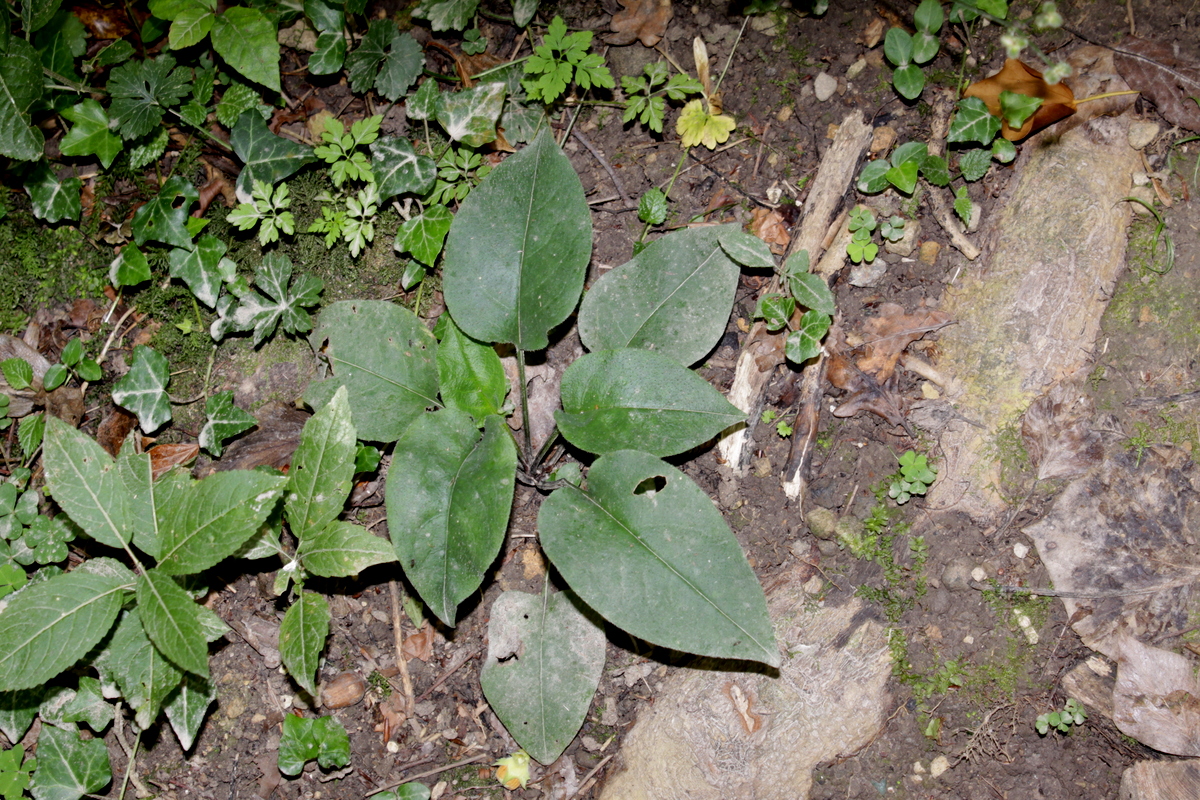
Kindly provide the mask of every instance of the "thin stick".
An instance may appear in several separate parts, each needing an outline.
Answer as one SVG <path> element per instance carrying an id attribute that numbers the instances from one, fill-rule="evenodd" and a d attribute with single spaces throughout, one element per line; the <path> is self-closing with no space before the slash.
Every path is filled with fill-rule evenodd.
<path id="1" fill-rule="evenodd" d="M 402 622 L 400 614 L 399 588 L 396 581 L 392 579 L 389 583 L 391 600 L 393 623 L 394 642 L 397 666 L 400 672 L 405 698 L 406 712 L 411 714 L 415 706 L 415 699 L 412 681 L 403 652 L 403 641 Z"/>
<path id="2" fill-rule="evenodd" d="M 527 464 L 532 461 L 532 443 L 531 424 L 528 399 L 528 392 L 526 380 L 525 357 L 524 351 L 519 348 L 515 351 L 517 355 L 518 377 L 522 409 L 522 425 L 525 448 L 525 457 Z"/>
<path id="3" fill-rule="evenodd" d="M 589 783 L 598 772 L 602 768 L 617 754 L 614 753 L 607 756 L 598 763 L 585 777 L 579 788 L 571 795 L 566 800 L 573 800 L 589 788 Z"/>
<path id="4" fill-rule="evenodd" d="M 368 793 L 363 797 L 370 797 L 400 786 L 406 783 L 454 769 L 468 764 L 475 763 L 491 757 L 486 752 L 473 757 L 429 770 L 386 785 L 374 791 Z"/>
<path id="5" fill-rule="evenodd" d="M 581 133 L 576 130 L 572 130 L 571 135 L 585 147 L 593 156 L 607 173 L 612 181 L 617 192 L 626 208 L 636 208 L 636 204 L 632 203 L 625 191 L 615 171 L 602 152 Z"/>

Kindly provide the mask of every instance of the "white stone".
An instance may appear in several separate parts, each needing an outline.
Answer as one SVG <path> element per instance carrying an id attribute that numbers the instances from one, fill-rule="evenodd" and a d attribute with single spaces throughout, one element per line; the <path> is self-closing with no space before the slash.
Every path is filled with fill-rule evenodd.
<path id="1" fill-rule="evenodd" d="M 862 73 L 867 65 L 865 57 L 861 57 L 850 66 L 847 70 L 846 77 L 847 80 L 852 80 Z"/>
<path id="2" fill-rule="evenodd" d="M 930 773 L 935 779 L 950 769 L 950 764 L 948 758 L 944 755 L 937 755 L 930 764 Z"/>
<path id="3" fill-rule="evenodd" d="M 817 100 L 821 102 L 825 102 L 834 94 L 837 89 L 837 79 L 823 71 L 817 75 L 812 86 Z"/>
<path id="4" fill-rule="evenodd" d="M 1029 546 L 1023 543 L 1018 543 L 1014 545 L 1013 550 L 1014 555 L 1019 559 L 1024 559 L 1028 554 L 1030 549 Z"/>
<path id="5" fill-rule="evenodd" d="M 1142 120 L 1131 123 L 1128 134 L 1128 139 L 1130 146 L 1137 150 L 1141 150 L 1152 142 L 1157 136 L 1160 129 L 1158 124 L 1147 120 Z"/>
<path id="6" fill-rule="evenodd" d="M 982 582 L 986 580 L 987 576 L 986 571 L 981 567 L 977 566 L 972 570 L 971 575 L 972 579 L 977 582 Z"/>

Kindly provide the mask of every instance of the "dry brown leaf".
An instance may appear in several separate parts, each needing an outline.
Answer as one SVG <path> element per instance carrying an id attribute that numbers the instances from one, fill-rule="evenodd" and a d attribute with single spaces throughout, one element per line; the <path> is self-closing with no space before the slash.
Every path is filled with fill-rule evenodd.
<path id="1" fill-rule="evenodd" d="M 263 406 L 258 415 L 258 426 L 248 434 L 235 440 L 226 448 L 224 456 L 214 466 L 215 470 L 248 469 L 264 465 L 283 470 L 290 466 L 292 456 L 299 443 L 301 430 L 310 415 L 306 412 L 278 402 L 272 402 Z"/>
<path id="2" fill-rule="evenodd" d="M 112 410 L 100 423 L 97 432 L 97 441 L 112 457 L 117 457 L 127 436 L 137 425 L 137 417 L 133 414 L 122 408 L 114 406 Z"/>
<path id="3" fill-rule="evenodd" d="M 432 658 L 433 640 L 433 630 L 427 621 L 419 632 L 405 636 L 402 650 L 403 656 L 407 661 L 415 658 L 427 663 Z"/>
<path id="4" fill-rule="evenodd" d="M 1185 62 L 1175 55 L 1172 45 L 1168 42 L 1130 37 L 1124 40 L 1114 57 L 1115 68 L 1131 87 L 1138 90 L 1155 105 L 1164 118 L 1176 125 L 1200 134 L 1200 106 L 1195 99 L 1200 99 L 1200 66 Z"/>
<path id="5" fill-rule="evenodd" d="M 991 114 L 1001 119 L 1003 136 L 1010 141 L 1017 141 L 1074 113 L 1076 104 L 1073 92 L 1065 83 L 1049 84 L 1043 78 L 1041 73 L 1016 59 L 1007 59 L 1003 68 L 993 76 L 970 85 L 964 93 L 964 97 L 976 97 L 983 100 Z M 1000 104 L 1000 95 L 1004 90 L 1042 99 L 1043 103 L 1020 129 L 1014 130 L 1003 120 Z"/>
<path id="6" fill-rule="evenodd" d="M 943 311 L 924 309 L 908 315 L 899 304 L 886 303 L 879 307 L 879 314 L 866 322 L 862 339 L 866 340 L 862 347 L 863 355 L 857 362 L 857 367 L 880 382 L 886 381 L 893 374 L 897 360 L 908 345 L 930 332 L 946 325 L 951 318 Z"/>
<path id="7" fill-rule="evenodd" d="M 779 211 L 763 207 L 754 208 L 751 222 L 748 227 L 749 232 L 767 243 L 773 254 L 781 255 L 785 252 L 790 241 L 790 237 L 783 216 Z"/>
<path id="8" fill-rule="evenodd" d="M 126 10 L 127 6 L 120 4 L 115 4 L 109 8 L 90 3 L 80 3 L 71 8 L 72 13 L 81 21 L 93 38 L 109 40 L 125 38 L 133 33 Z"/>
<path id="9" fill-rule="evenodd" d="M 624 9 L 613 16 L 610 27 L 614 33 L 605 38 L 608 44 L 620 46 L 631 44 L 639 39 L 645 47 L 653 47 L 660 42 L 665 34 L 667 26 L 673 16 L 673 8 L 670 0 L 619 0 Z"/>
<path id="10" fill-rule="evenodd" d="M 195 459 L 199 452 L 198 444 L 179 443 L 175 444 L 158 444 L 147 451 L 151 456 L 152 480 L 156 480 L 173 467 L 186 465 Z"/>
<path id="11" fill-rule="evenodd" d="M 1077 477 L 1103 460 L 1104 450 L 1098 433 L 1092 429 L 1091 420 L 1094 409 L 1089 397 L 1077 387 L 1060 383 L 1033 401 L 1023 416 L 1021 432 L 1023 442 L 1032 462 L 1038 470 L 1038 480 Z"/>

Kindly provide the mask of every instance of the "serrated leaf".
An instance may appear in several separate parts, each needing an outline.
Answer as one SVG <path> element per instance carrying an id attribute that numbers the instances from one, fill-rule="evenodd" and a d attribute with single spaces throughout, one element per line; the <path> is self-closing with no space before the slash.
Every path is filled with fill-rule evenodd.
<path id="1" fill-rule="evenodd" d="M 168 54 L 152 60 L 132 61 L 113 68 L 109 76 L 107 88 L 112 98 L 109 111 L 119 122 L 122 137 L 128 140 L 150 133 L 162 120 L 165 110 L 175 106 L 190 92 L 189 79 L 185 69 L 175 69 L 175 59 Z"/>
<path id="2" fill-rule="evenodd" d="M 169 697 L 164 707 L 167 716 L 184 752 L 190 750 L 209 707 L 217 698 L 217 693 L 211 681 L 190 673 L 184 675 L 181 683 Z"/>
<path id="3" fill-rule="evenodd" d="M 378 75 L 379 66 L 386 56 L 385 49 L 391 41 L 392 33 L 397 30 L 395 23 L 389 20 L 372 20 L 358 47 L 346 59 L 346 69 L 352 91 L 356 93 L 365 93 L 373 87 Z"/>
<path id="4" fill-rule="evenodd" d="M 361 526 L 345 521 L 334 521 L 323 529 L 310 535 L 297 549 L 296 558 L 300 560 L 305 570 L 311 574 L 323 577 L 346 577 L 358 575 L 361 571 L 373 565 L 395 561 L 396 555 L 390 543 L 385 539 L 374 535 Z"/>
<path id="5" fill-rule="evenodd" d="M 137 209 L 132 220 L 131 227 L 135 243 L 140 246 L 151 240 L 187 249 L 193 246 L 192 237 L 187 228 L 188 215 L 192 204 L 198 201 L 199 195 L 193 185 L 181 176 L 176 175 L 168 179 L 162 186 L 156 196 Z"/>
<path id="6" fill-rule="evenodd" d="M 506 93 L 505 85 L 499 82 L 483 83 L 471 89 L 439 95 L 436 118 L 451 139 L 472 147 L 479 147 L 496 139 L 496 125 L 501 113 Z"/>
<path id="7" fill-rule="evenodd" d="M 259 116 L 263 118 L 263 109 L 262 100 L 259 92 L 252 88 L 249 84 L 235 80 L 224 91 L 215 109 L 218 120 L 224 125 L 232 129 L 237 122 L 241 114 L 249 110 L 255 110 L 259 112 Z"/>
<path id="8" fill-rule="evenodd" d="M 218 266 L 227 249 L 226 244 L 212 235 L 204 235 L 190 248 L 174 248 L 170 254 L 170 276 L 184 281 L 197 299 L 210 308 L 214 308 L 222 285 L 222 278 Z"/>
<path id="9" fill-rule="evenodd" d="M 965 226 L 969 225 L 974 212 L 974 205 L 965 186 L 960 186 L 955 193 L 954 210 Z"/>
<path id="10" fill-rule="evenodd" d="M 488 415 L 500 413 L 508 388 L 508 382 L 499 356 L 493 347 L 472 339 L 462 332 L 449 314 L 444 314 L 439 320 L 434 334 L 441 337 L 437 355 L 437 362 L 441 396 L 447 407 L 469 413 L 479 425 Z"/>
<path id="11" fill-rule="evenodd" d="M 280 52 L 274 23 L 259 9 L 231 6 L 215 18 L 212 28 L 211 38 L 214 49 L 228 64 L 243 76 L 276 92 L 280 92 L 279 68 Z"/>
<path id="12" fill-rule="evenodd" d="M 800 306 L 829 315 L 836 313 L 836 304 L 833 296 L 826 281 L 818 275 L 808 272 L 789 274 L 789 287 L 793 297 Z"/>
<path id="13" fill-rule="evenodd" d="M 199 445 L 214 457 L 218 458 L 222 455 L 224 441 L 256 425 L 257 421 L 254 416 L 233 404 L 233 391 L 227 390 L 210 396 L 206 401 L 205 411 L 206 421 L 198 437 Z"/>
<path id="14" fill-rule="evenodd" d="M 453 224 L 454 216 L 444 205 L 429 205 L 422 213 L 415 215 L 401 224 L 397 230 L 394 247 L 399 252 L 409 252 L 419 261 L 430 266 L 434 265 L 438 256 L 442 251 L 444 241 Z"/>
<path id="15" fill-rule="evenodd" d="M 976 142 L 985 146 L 989 145 L 1001 129 L 1001 122 L 989 112 L 985 102 L 977 97 L 968 97 L 959 101 L 957 112 L 952 119 L 947 139 L 947 143 Z"/>
<path id="16" fill-rule="evenodd" d="M 428 19 L 434 31 L 457 30 L 465 29 L 474 15 L 479 4 L 479 0 L 423 0 L 413 12 L 413 16 Z"/>
<path id="17" fill-rule="evenodd" d="M 383 137 L 371 145 L 372 166 L 381 199 L 386 199 L 403 193 L 424 194 L 431 188 L 437 173 L 437 164 L 431 157 L 416 153 L 411 143 L 406 139 L 398 137 Z"/>
<path id="18" fill-rule="evenodd" d="M 577 174 L 549 131 L 544 129 L 530 145 L 502 162 L 469 195 L 454 218 L 445 251 L 443 286 L 447 306 L 465 332 L 479 341 L 510 343 L 525 351 L 539 350 L 548 346 L 548 331 L 566 319 L 577 305 L 592 247 L 591 215 Z"/>
<path id="19" fill-rule="evenodd" d="M 821 351 L 821 341 L 827 332 L 831 322 L 830 318 L 827 314 L 813 310 L 805 313 L 802 318 L 798 329 L 790 333 L 785 341 L 785 357 L 795 364 L 802 364 L 809 359 L 818 355 Z"/>
<path id="20" fill-rule="evenodd" d="M 479 677 L 486 699 L 519 745 L 539 763 L 551 765 L 573 740 L 585 718 L 603 670 L 606 642 L 604 631 L 579 610 L 569 592 L 549 593 L 548 588 L 541 596 L 507 590 L 491 605 L 488 632 L 488 653 Z"/>
<path id="21" fill-rule="evenodd" d="M 428 407 L 437 407 L 438 381 L 436 363 L 436 340 L 413 313 L 397 305 L 381 301 L 340 301 L 323 310 L 309 339 L 310 345 L 328 361 L 333 375 L 324 380 L 312 383 L 305 393 L 305 402 L 315 408 L 324 407 L 339 386 L 347 386 L 355 428 L 363 440 L 385 442 L 395 441 L 409 424 Z"/>
<path id="22" fill-rule="evenodd" d="M 170 49 L 177 50 L 189 47 L 202 41 L 211 32 L 216 16 L 213 10 L 198 3 L 181 10 L 173 17 L 168 38 Z"/>
<path id="23" fill-rule="evenodd" d="M 128 542 L 129 535 L 125 518 L 125 487 L 111 457 L 91 438 L 52 415 L 46 424 L 44 461 L 47 484 L 59 505 L 89 536 L 110 547 L 121 548 Z"/>
<path id="24" fill-rule="evenodd" d="M 168 130 L 164 127 L 158 127 L 150 134 L 128 142 L 126 149 L 126 161 L 131 169 L 139 169 L 159 159 L 165 151 L 169 138 Z"/>
<path id="25" fill-rule="evenodd" d="M 77 570 L 30 586 L 6 599 L 6 605 L 0 613 L 0 692 L 27 689 L 47 682 L 75 663 L 108 633 L 120 610 L 128 584 L 119 576 Z"/>
<path id="26" fill-rule="evenodd" d="M 722 233 L 718 239 L 722 248 L 731 259 L 745 268 L 767 269 L 775 270 L 775 261 L 766 242 L 737 228 L 731 228 Z"/>
<path id="27" fill-rule="evenodd" d="M 588 452 L 602 454 L 628 448 L 630 442 L 636 442 L 640 450 L 662 457 L 678 454 L 704 443 L 728 427 L 744 420 L 745 416 L 701 377 L 666 356 L 638 349 L 621 349 L 589 353 L 574 361 L 564 373 L 561 389 L 563 409 L 554 414 L 560 433 L 572 444 Z"/>
<path id="28" fill-rule="evenodd" d="M 135 712 L 135 723 L 145 730 L 156 721 L 165 700 L 183 679 L 184 673 L 164 657 L 152 643 L 143 628 L 140 611 L 135 607 L 122 615 L 107 646 L 96 661 L 96 667 L 106 680 L 117 684 L 124 699 Z"/>
<path id="29" fill-rule="evenodd" d="M 105 169 L 109 168 L 123 147 L 120 137 L 114 134 L 110 128 L 110 121 L 106 111 L 96 100 L 88 98 L 76 105 L 61 112 L 64 117 L 74 123 L 60 143 L 61 152 L 65 155 L 75 156 L 96 155 Z"/>
<path id="30" fill-rule="evenodd" d="M 974 182 L 984 177 L 991 165 L 992 155 L 990 149 L 974 148 L 962 153 L 959 158 L 958 166 L 963 178 L 969 182 Z"/>
<path id="31" fill-rule="evenodd" d="M 259 180 L 271 186 L 292 175 L 304 165 L 315 159 L 311 148 L 271 133 L 261 115 L 252 108 L 241 113 L 231 131 L 230 142 L 236 154 L 242 161 L 244 166 L 237 180 L 237 194 L 240 202 L 251 202 L 253 182 Z"/>
<path id="32" fill-rule="evenodd" d="M 946 159 L 940 156 L 928 154 L 921 160 L 920 173 L 930 183 L 936 186 L 946 186 L 950 183 L 951 177 Z"/>
<path id="33" fill-rule="evenodd" d="M 82 212 L 80 192 L 82 188 L 82 181 L 75 176 L 61 181 L 46 162 L 42 160 L 32 171 L 24 186 L 29 196 L 35 216 L 49 223 L 55 223 L 65 219 L 78 220 Z"/>
<path id="34" fill-rule="evenodd" d="M 172 575 L 196 574 L 216 564 L 234 552 L 253 535 L 274 507 L 289 479 L 283 476 L 253 471 L 237 470 L 216 473 L 200 481 L 191 481 L 186 475 L 168 476 L 160 481 L 163 498 L 157 504 L 160 545 L 159 571 Z"/>
<path id="35" fill-rule="evenodd" d="M 291 531 L 302 543 L 338 518 L 351 491 L 356 451 L 356 433 L 352 422 L 346 387 L 338 388 L 328 403 L 307 420 L 301 432 L 300 443 L 293 455 L 288 480 L 285 513 Z"/>
<path id="36" fill-rule="evenodd" d="M 662 190 L 656 187 L 652 187 L 639 198 L 638 207 L 638 217 L 642 222 L 652 225 L 662 224 L 666 219 L 668 211 L 666 197 Z"/>
<path id="37" fill-rule="evenodd" d="M 420 44 L 408 33 L 393 29 L 389 51 L 383 62 L 374 86 L 388 100 L 394 102 L 404 96 L 414 81 L 420 76 L 424 63 L 424 51 Z"/>
<path id="38" fill-rule="evenodd" d="M 567 485 L 545 499 L 538 514 L 538 527 L 546 554 L 574 591 L 603 617 L 634 636 L 673 649 L 720 658 L 754 660 L 774 666 L 780 663 L 763 593 L 736 540 L 710 499 L 684 473 L 648 454 L 627 449 L 599 457 L 588 473 L 586 491 Z M 661 608 L 672 608 L 672 614 L 661 614 Z"/>
<path id="39" fill-rule="evenodd" d="M 659 239 L 629 261 L 605 274 L 591 286 L 579 310 L 579 330 L 585 347 L 592 351 L 630 347 L 652 350 L 687 366 L 704 357 L 724 334 L 740 271 L 738 265 L 725 254 L 719 238 L 734 225 L 679 230 Z"/>
<path id="40" fill-rule="evenodd" d="M 30 161 L 40 158 L 43 150 L 44 138 L 40 130 L 31 124 L 29 113 L 32 106 L 41 98 L 43 90 L 42 67 L 39 55 L 28 42 L 16 36 L 10 36 L 4 51 L 0 56 L 0 154 L 14 159 Z"/>
<path id="41" fill-rule="evenodd" d="M 296 602 L 287 609 L 279 630 L 279 651 L 282 662 L 293 679 L 312 696 L 318 695 L 315 680 L 320 654 L 328 637 L 331 616 L 328 603 L 324 597 L 312 592 L 301 592 Z"/>
<path id="42" fill-rule="evenodd" d="M 111 782 L 112 774 L 107 747 L 103 739 L 81 740 L 76 726 L 72 724 L 66 729 L 48 725 L 43 728 L 38 739 L 38 766 L 32 791 L 35 800 L 77 800 L 85 795 L 101 790 Z"/>
<path id="43" fill-rule="evenodd" d="M 113 720 L 115 708 L 104 699 L 99 680 L 86 676 L 80 676 L 78 689 L 72 698 L 62 708 L 62 722 L 85 722 L 95 733 L 102 733 Z"/>
<path id="44" fill-rule="evenodd" d="M 278 767 L 286 775 L 299 775 L 306 762 L 316 759 L 321 767 L 327 769 L 346 766 L 350 758 L 350 745 L 348 735 L 341 723 L 334 717 L 322 717 L 314 719 L 305 719 L 287 713 L 284 719 L 282 736 L 279 744 Z"/>
<path id="45" fill-rule="evenodd" d="M 138 577 L 136 592 L 138 607 L 144 630 L 157 649 L 176 666 L 186 671 L 205 677 L 209 675 L 207 638 L 200 621 L 196 603 L 182 587 L 168 574 L 159 569 L 150 569 Z"/>
<path id="46" fill-rule="evenodd" d="M 172 418 L 169 399 L 166 388 L 170 378 L 168 360 L 152 348 L 140 345 L 134 348 L 129 372 L 113 384 L 112 394 L 113 402 L 137 415 L 141 429 L 149 434 L 155 431 Z"/>
<path id="47" fill-rule="evenodd" d="M 116 463 L 116 469 L 125 491 L 123 498 L 113 497 L 113 504 L 120 498 L 124 503 L 125 536 L 131 538 L 133 543 L 144 552 L 156 558 L 159 553 L 159 542 L 157 520 L 155 512 L 157 491 L 154 463 L 149 453 L 135 453 L 133 447 L 123 447 Z"/>
<path id="48" fill-rule="evenodd" d="M 424 415 L 412 424 L 396 444 L 385 488 L 390 537 L 406 575 L 433 613 L 447 625 L 454 625 L 458 605 L 479 587 L 503 540 L 510 513 L 515 483 L 516 447 L 501 417 L 488 416 L 482 438 L 471 416 L 449 408 Z"/>

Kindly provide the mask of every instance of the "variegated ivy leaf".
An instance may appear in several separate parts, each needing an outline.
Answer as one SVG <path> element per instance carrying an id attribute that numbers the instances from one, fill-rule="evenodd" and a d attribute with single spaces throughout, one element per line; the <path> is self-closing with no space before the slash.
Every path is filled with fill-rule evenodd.
<path id="1" fill-rule="evenodd" d="M 254 416 L 233 404 L 233 391 L 225 391 L 210 396 L 206 402 L 205 410 L 207 419 L 199 435 L 199 445 L 214 457 L 221 457 L 224 441 L 256 425 L 257 421 Z"/>
<path id="2" fill-rule="evenodd" d="M 238 177 L 236 186 L 239 202 L 247 203 L 252 202 L 252 186 L 256 179 L 272 186 L 293 174 L 304 165 L 315 158 L 311 148 L 271 133 L 262 117 L 254 109 L 242 112 L 231 132 L 230 141 L 235 152 L 245 165 Z"/>
<path id="3" fill-rule="evenodd" d="M 436 80 L 427 79 L 418 89 L 415 93 L 406 100 L 407 116 L 412 119 L 425 120 L 435 117 L 437 110 L 440 93 Z"/>
<path id="4" fill-rule="evenodd" d="M 82 181 L 75 176 L 61 181 L 46 162 L 42 161 L 36 166 L 25 184 L 25 188 L 30 197 L 34 212 L 37 217 L 52 224 L 64 219 L 78 220 L 81 214 L 81 197 Z"/>
<path id="5" fill-rule="evenodd" d="M 176 175 L 167 180 L 161 188 L 157 196 L 143 205 L 135 212 L 131 226 L 134 240 L 139 246 L 151 240 L 187 249 L 192 248 L 192 237 L 187 228 L 188 213 L 192 204 L 198 201 L 199 195 L 194 186 L 181 176 Z"/>
<path id="6" fill-rule="evenodd" d="M 502 110 L 506 89 L 503 83 L 484 83 L 473 88 L 453 93 L 442 94 L 439 99 L 436 117 L 452 140 L 461 142 L 472 147 L 478 147 L 496 139 L 496 123 Z"/>
<path id="7" fill-rule="evenodd" d="M 799 328 L 789 334 L 785 342 L 785 355 L 788 360 L 796 364 L 802 364 L 809 359 L 818 355 L 821 351 L 821 342 L 829 328 L 831 321 L 829 316 L 818 311 L 810 310 L 803 315 Z"/>
<path id="8" fill-rule="evenodd" d="M 432 266 L 443 248 L 444 240 L 450 229 L 454 215 L 443 205 L 431 205 L 424 212 L 402 223 L 397 232 L 394 247 L 399 252 L 411 252 L 415 258 L 425 264 Z"/>
<path id="9" fill-rule="evenodd" d="M 479 0 L 423 0 L 413 12 L 413 16 L 428 19 L 434 31 L 455 30 L 461 30 L 465 29 L 474 15 L 479 4 Z"/>
<path id="10" fill-rule="evenodd" d="M 142 430 L 150 434 L 171 419 L 171 410 L 166 387 L 170 378 L 168 360 L 149 346 L 140 345 L 134 348 L 130 371 L 113 385 L 112 400 L 118 405 L 132 412 L 137 416 Z"/>
<path id="11" fill-rule="evenodd" d="M 305 274 L 292 281 L 293 262 L 286 256 L 276 253 L 269 253 L 258 268 L 255 283 L 261 293 L 244 287 L 231 286 L 231 291 L 238 295 L 240 302 L 235 311 L 231 296 L 223 296 L 217 303 L 218 320 L 213 323 L 211 330 L 212 337 L 217 340 L 234 331 L 254 331 L 253 342 L 256 347 L 272 334 L 278 325 L 289 333 L 305 332 L 311 329 L 311 320 L 304 308 L 317 305 L 324 283 L 318 278 Z"/>
<path id="12" fill-rule="evenodd" d="M 174 248 L 169 255 L 171 277 L 183 280 L 198 300 L 210 308 L 215 307 L 222 281 L 218 266 L 227 249 L 225 243 L 211 235 L 203 235 L 191 249 Z"/>
<path id="13" fill-rule="evenodd" d="M 409 140 L 397 137 L 384 137 L 371 145 L 372 167 L 380 198 L 386 199 L 402 193 L 424 194 L 432 187 L 437 171 L 437 164 L 430 156 L 417 154 Z"/>
<path id="14" fill-rule="evenodd" d="M 109 281 L 116 287 L 137 285 L 150 279 L 150 270 L 146 257 L 134 243 L 129 243 L 111 264 L 109 271 Z"/>

